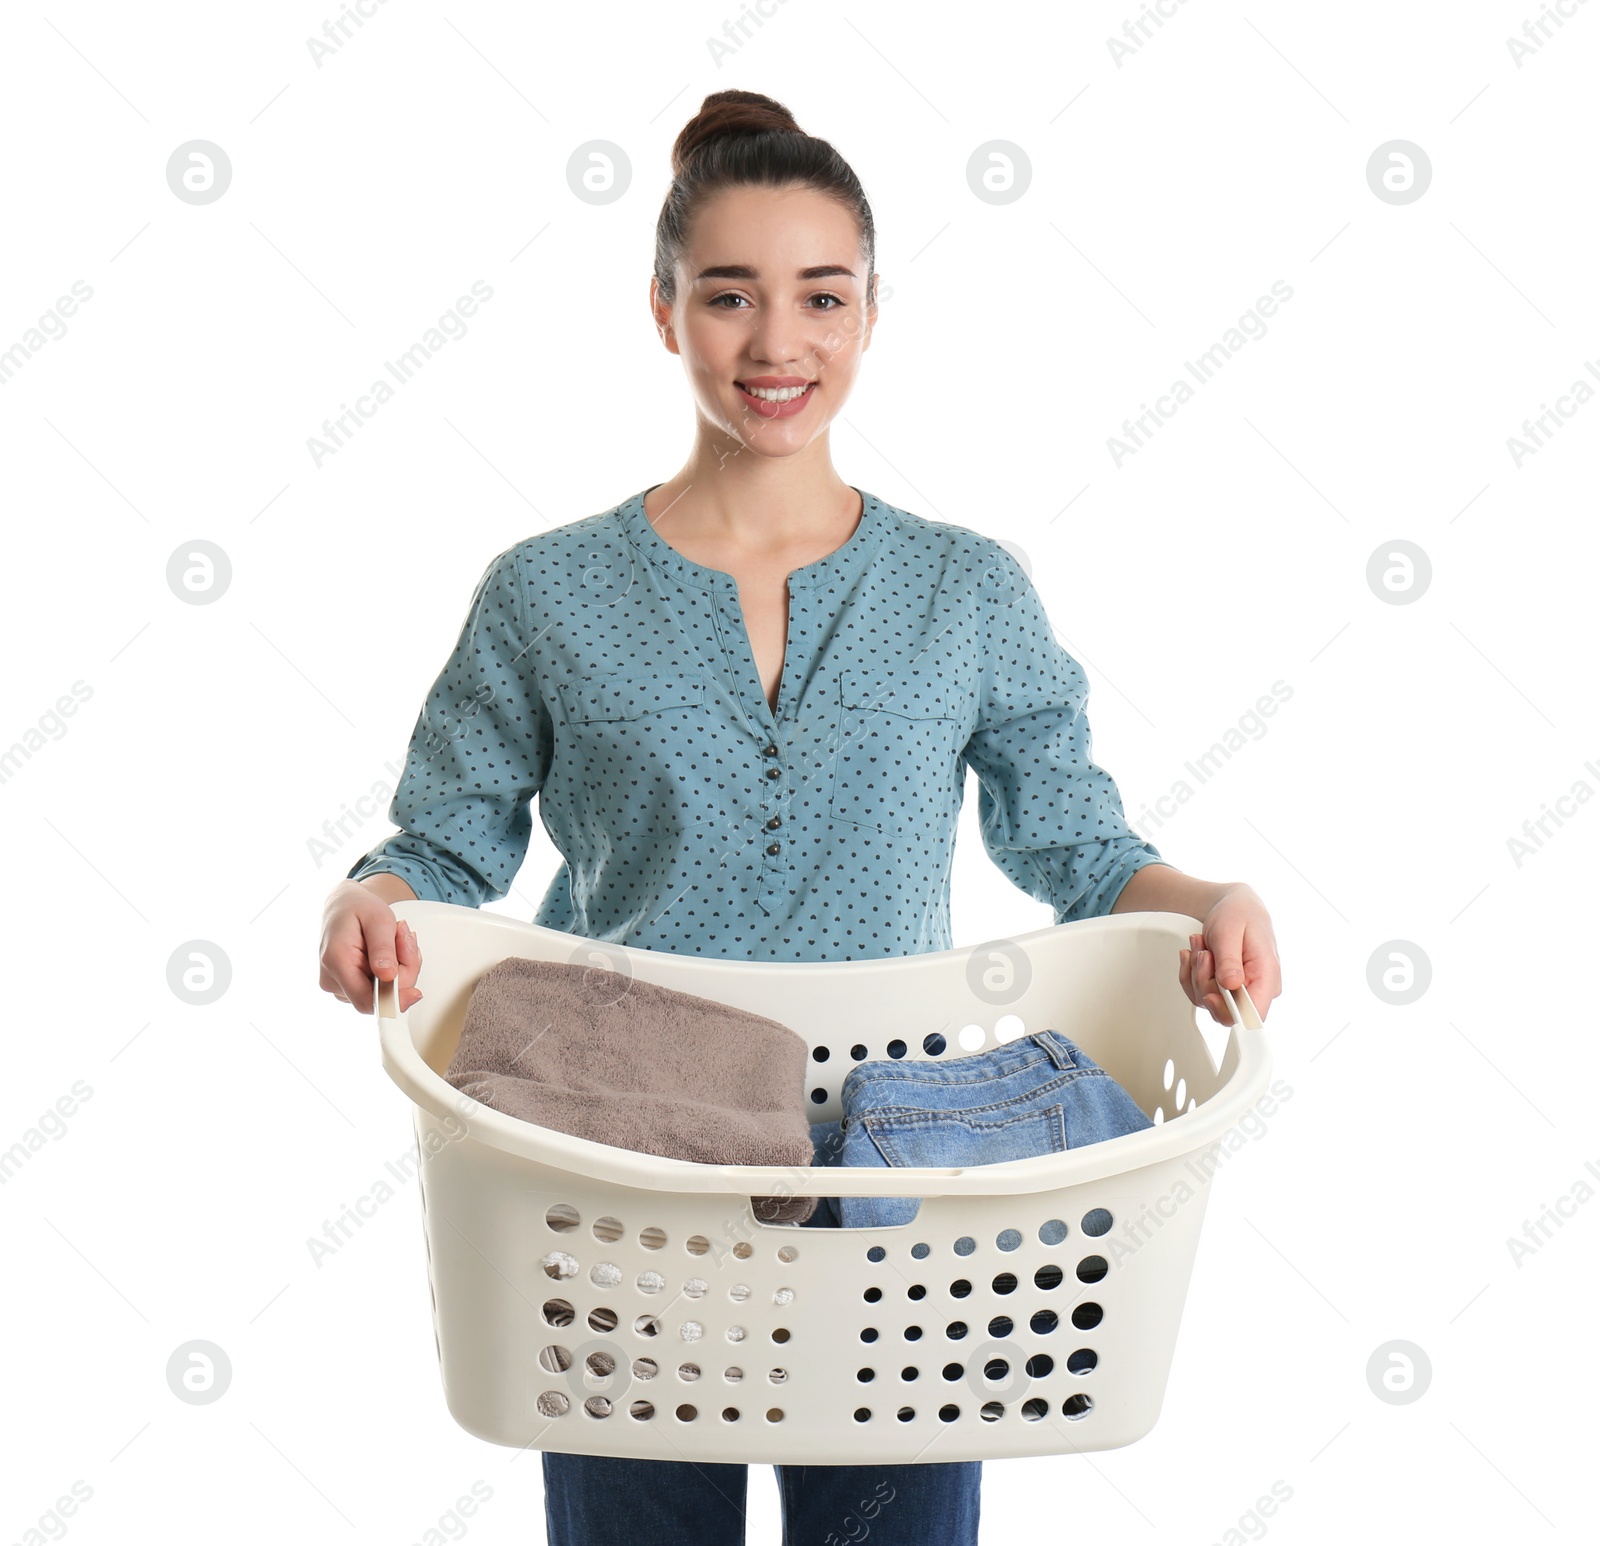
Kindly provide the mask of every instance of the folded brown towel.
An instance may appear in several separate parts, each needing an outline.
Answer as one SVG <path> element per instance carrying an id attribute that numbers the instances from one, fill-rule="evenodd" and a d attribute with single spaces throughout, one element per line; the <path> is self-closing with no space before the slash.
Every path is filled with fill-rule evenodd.
<path id="1" fill-rule="evenodd" d="M 809 1047 L 801 1036 L 773 1019 L 599 967 L 511 957 L 483 973 L 467 1007 L 461 1039 L 444 1076 L 453 1086 L 499 1112 L 614 1147 L 711 1164 L 812 1166 L 814 1156 L 804 1104 Z M 816 1210 L 817 1198 L 788 1196 L 751 1199 L 756 1218 L 770 1222 L 803 1222 Z"/>

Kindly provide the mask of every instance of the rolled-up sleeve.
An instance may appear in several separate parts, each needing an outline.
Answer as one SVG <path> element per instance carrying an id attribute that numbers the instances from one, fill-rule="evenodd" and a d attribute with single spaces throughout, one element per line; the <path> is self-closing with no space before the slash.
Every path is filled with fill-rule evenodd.
<path id="1" fill-rule="evenodd" d="M 1022 891 L 1053 906 L 1056 924 L 1109 913 L 1128 878 L 1144 865 L 1166 862 L 1158 850 L 1128 828 L 1115 780 L 1093 761 L 1086 709 L 1088 683 L 1080 665 L 1056 640 L 1038 593 L 1016 560 L 998 543 L 982 594 L 987 636 L 976 724 L 962 755 L 979 779 L 978 805 L 981 837 L 993 862 Z"/>
<path id="2" fill-rule="evenodd" d="M 354 880 L 383 870 L 401 875 L 421 899 L 475 906 L 506 896 L 526 855 L 532 827 L 531 801 L 543 786 L 554 742 L 550 718 L 535 676 L 528 600 L 514 548 L 493 559 L 476 587 L 457 644 L 424 700 L 388 814 L 400 831 L 376 845 L 346 872 Z"/>

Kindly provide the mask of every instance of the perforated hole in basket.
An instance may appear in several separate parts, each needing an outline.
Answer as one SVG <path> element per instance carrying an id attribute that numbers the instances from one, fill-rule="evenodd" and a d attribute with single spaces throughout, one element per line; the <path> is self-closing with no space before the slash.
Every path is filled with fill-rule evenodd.
<path id="1" fill-rule="evenodd" d="M 541 1368 L 550 1373 L 563 1373 L 571 1367 L 572 1355 L 569 1349 L 558 1344 L 548 1344 L 540 1350 L 537 1360 Z"/>
<path id="2" fill-rule="evenodd" d="M 1170 1106 L 1165 1100 L 1157 1105 L 1152 1114 L 1152 1122 L 1161 1126 L 1169 1116 L 1174 1117 L 1195 1110 L 1197 1103 L 1196 1097 L 1190 1093 L 1187 1077 L 1178 1071 L 1175 1061 L 1169 1057 L 1163 1067 L 1162 1090 L 1172 1095 Z M 1207 1057 L 1212 1056 L 1208 1050 Z"/>

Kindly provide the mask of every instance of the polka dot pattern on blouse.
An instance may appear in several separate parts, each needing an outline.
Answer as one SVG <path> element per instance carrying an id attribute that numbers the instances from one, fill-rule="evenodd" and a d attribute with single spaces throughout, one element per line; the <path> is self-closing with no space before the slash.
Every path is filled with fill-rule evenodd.
<path id="1" fill-rule="evenodd" d="M 836 551 L 789 574 L 790 613 L 777 710 L 769 706 L 745 632 L 735 579 L 685 558 L 658 534 L 644 511 L 645 489 L 612 509 L 521 541 L 493 558 L 474 591 L 458 642 L 426 697 L 388 815 L 399 830 L 351 866 L 349 877 L 394 871 L 423 899 L 474 906 L 506 897 L 529 848 L 533 803 L 562 859 L 533 921 L 584 937 L 679 953 L 748 960 L 851 960 L 950 949 L 950 870 L 968 766 L 977 774 L 981 841 L 1002 873 L 1064 921 L 1107 913 L 1130 875 L 1163 857 L 1128 828 L 1115 781 L 1092 761 L 1083 670 L 1055 639 L 1038 595 L 1014 557 L 993 538 L 898 510 L 866 492 L 857 529 Z"/>

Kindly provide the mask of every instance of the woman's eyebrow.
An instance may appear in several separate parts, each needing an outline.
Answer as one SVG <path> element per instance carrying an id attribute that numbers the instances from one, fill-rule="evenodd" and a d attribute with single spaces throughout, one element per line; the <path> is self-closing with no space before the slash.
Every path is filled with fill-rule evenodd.
<path id="1" fill-rule="evenodd" d="M 754 280 L 761 277 L 752 266 L 740 264 L 710 266 L 696 275 L 694 282 L 710 279 L 735 279 Z M 857 277 L 852 269 L 838 265 L 819 265 L 799 270 L 797 278 L 807 280 L 831 277 Z"/>

